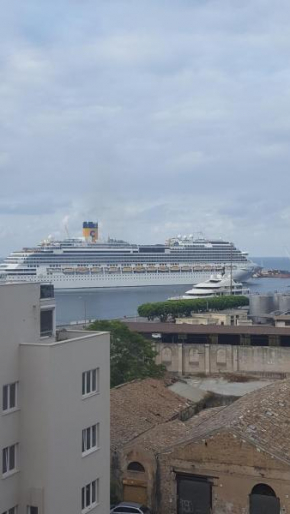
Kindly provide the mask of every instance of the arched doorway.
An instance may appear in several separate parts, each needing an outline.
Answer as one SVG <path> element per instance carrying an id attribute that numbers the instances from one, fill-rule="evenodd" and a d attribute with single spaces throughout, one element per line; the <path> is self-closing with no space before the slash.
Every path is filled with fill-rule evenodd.
<path id="1" fill-rule="evenodd" d="M 268 484 L 261 483 L 254 486 L 251 492 L 250 497 L 250 514 L 280 514 L 280 500 L 276 496 L 275 491 Z"/>
<path id="2" fill-rule="evenodd" d="M 144 467 L 139 461 L 133 461 L 128 464 L 127 469 L 126 479 L 123 480 L 123 495 L 124 501 L 128 501 L 135 502 L 143 504 L 147 504 L 147 482 L 146 471 Z"/>

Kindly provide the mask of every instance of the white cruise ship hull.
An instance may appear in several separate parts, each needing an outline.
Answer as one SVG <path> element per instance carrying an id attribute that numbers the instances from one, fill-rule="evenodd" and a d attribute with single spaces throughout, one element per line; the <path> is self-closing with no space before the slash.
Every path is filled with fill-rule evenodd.
<path id="1" fill-rule="evenodd" d="M 131 273 L 91 274 L 80 274 L 66 275 L 62 273 L 57 273 L 49 274 L 41 272 L 36 275 L 15 275 L 6 279 L 8 282 L 15 281 L 38 282 L 53 284 L 56 290 L 67 290 L 93 288 L 140 287 L 149 286 L 172 285 L 185 285 L 196 284 L 201 281 L 209 279 L 212 275 L 212 271 L 201 270 L 203 271 L 181 272 Z M 233 280 L 245 281 L 252 276 L 253 269 L 238 269 L 233 271 Z"/>

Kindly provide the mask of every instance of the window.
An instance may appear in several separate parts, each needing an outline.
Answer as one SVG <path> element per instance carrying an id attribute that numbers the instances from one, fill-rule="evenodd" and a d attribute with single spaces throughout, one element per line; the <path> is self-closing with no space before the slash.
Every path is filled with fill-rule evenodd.
<path id="1" fill-rule="evenodd" d="M 38 514 L 39 510 L 38 511 L 38 507 L 32 506 L 28 506 L 27 509 L 27 514 Z"/>
<path id="2" fill-rule="evenodd" d="M 84 513 L 88 511 L 96 505 L 97 505 L 98 501 L 99 491 L 99 479 L 96 480 L 88 484 L 82 488 L 82 494 L 81 498 L 82 508 L 82 513 Z"/>
<path id="3" fill-rule="evenodd" d="M 82 373 L 82 395 L 84 396 L 92 394 L 99 392 L 99 368 L 97 368 Z"/>
<path id="4" fill-rule="evenodd" d="M 2 450 L 2 474 L 4 475 L 12 472 L 16 470 L 17 468 L 17 449 L 18 445 L 14 443 L 14 445 L 7 447 Z"/>
<path id="5" fill-rule="evenodd" d="M 98 448 L 99 448 L 99 423 L 96 424 L 83 430 L 82 431 L 82 454 L 86 454 Z"/>
<path id="6" fill-rule="evenodd" d="M 7 411 L 18 408 L 17 407 L 17 403 L 18 397 L 17 399 L 18 393 L 18 382 L 17 382 L 9 384 L 3 386 L 2 399 L 2 408 L 4 412 Z"/>
<path id="7" fill-rule="evenodd" d="M 53 311 L 52 309 L 48 310 L 42 310 L 40 314 L 40 330 L 41 336 L 52 336 L 53 332 Z"/>
<path id="8" fill-rule="evenodd" d="M 2 513 L 3 514 L 17 514 L 18 510 L 17 506 L 14 507 L 9 509 Z"/>
<path id="9" fill-rule="evenodd" d="M 134 462 L 129 463 L 128 467 L 126 468 L 130 471 L 142 472 L 143 474 L 145 471 L 145 470 L 142 464 L 138 462 L 134 461 Z"/>

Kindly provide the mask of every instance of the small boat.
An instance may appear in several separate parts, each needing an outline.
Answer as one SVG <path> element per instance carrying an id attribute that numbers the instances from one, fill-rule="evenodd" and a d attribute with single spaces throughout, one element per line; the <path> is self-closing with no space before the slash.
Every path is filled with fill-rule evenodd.
<path id="1" fill-rule="evenodd" d="M 123 267 L 122 270 L 123 273 L 132 273 L 133 271 L 132 267 L 130 266 L 126 266 L 128 267 Z"/>
<path id="2" fill-rule="evenodd" d="M 183 272 L 187 272 L 192 271 L 192 267 L 190 266 L 181 266 L 181 271 Z"/>
<path id="3" fill-rule="evenodd" d="M 86 267 L 77 267 L 76 269 L 75 267 L 75 272 L 79 274 L 85 274 L 89 273 L 89 269 Z"/>
<path id="4" fill-rule="evenodd" d="M 169 271 L 169 267 L 164 265 L 160 265 L 158 269 L 159 272 L 167 272 Z"/>
<path id="5" fill-rule="evenodd" d="M 152 272 L 157 272 L 157 268 L 154 266 L 147 266 L 146 271 L 151 273 Z"/>
<path id="6" fill-rule="evenodd" d="M 136 268 L 135 266 L 133 270 L 134 272 L 135 273 L 144 273 L 146 271 L 145 267 L 141 266 L 136 266 Z"/>
<path id="7" fill-rule="evenodd" d="M 116 273 L 120 272 L 120 268 L 116 266 L 109 266 L 111 267 L 107 268 L 106 269 L 107 272 L 113 274 L 111 273 Z"/>
<path id="8" fill-rule="evenodd" d="M 179 272 L 180 270 L 180 266 L 176 265 L 171 265 L 173 266 L 169 266 L 171 267 L 169 268 L 171 272 Z"/>
<path id="9" fill-rule="evenodd" d="M 92 267 L 91 269 L 91 273 L 102 273 L 102 268 L 100 267 Z"/>
<path id="10" fill-rule="evenodd" d="M 75 269 L 73 268 L 63 268 L 63 270 L 62 270 L 64 274 L 71 274 L 75 273 Z"/>

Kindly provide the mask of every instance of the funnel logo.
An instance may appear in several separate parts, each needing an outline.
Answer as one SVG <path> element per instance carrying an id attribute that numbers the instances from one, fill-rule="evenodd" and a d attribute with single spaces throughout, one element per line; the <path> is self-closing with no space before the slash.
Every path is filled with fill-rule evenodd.
<path id="1" fill-rule="evenodd" d="M 96 230 L 91 230 L 90 233 L 91 238 L 92 237 L 96 237 Z"/>

